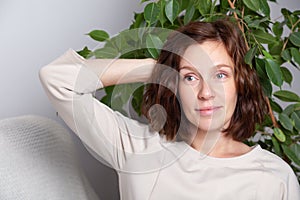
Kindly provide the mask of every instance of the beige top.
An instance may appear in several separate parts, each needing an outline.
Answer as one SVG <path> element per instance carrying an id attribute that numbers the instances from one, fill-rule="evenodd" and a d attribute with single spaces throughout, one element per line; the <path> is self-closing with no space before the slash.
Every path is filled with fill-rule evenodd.
<path id="1" fill-rule="evenodd" d="M 295 175 L 290 166 L 280 158 L 258 146 L 253 147 L 251 151 L 241 156 L 230 158 L 216 158 L 203 155 L 184 142 L 167 142 L 156 132 L 151 132 L 148 126 L 128 118 L 114 111 L 94 98 L 93 92 L 103 86 L 94 67 L 86 66 L 86 61 L 73 50 L 69 50 L 59 58 L 41 69 L 40 78 L 47 95 L 58 113 L 66 123 L 80 138 L 85 144 L 101 157 L 118 172 L 121 199 L 126 200 L 197 200 L 255 200 L 300 200 L 300 189 Z M 134 61 L 125 63 L 135 65 Z"/>

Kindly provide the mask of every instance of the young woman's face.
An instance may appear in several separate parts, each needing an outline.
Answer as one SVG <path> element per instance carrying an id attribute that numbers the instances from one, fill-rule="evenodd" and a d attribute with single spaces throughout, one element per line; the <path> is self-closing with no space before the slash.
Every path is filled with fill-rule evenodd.
<path id="1" fill-rule="evenodd" d="M 188 47 L 184 54 L 180 63 L 179 72 L 180 76 L 178 89 L 182 108 L 186 117 L 190 123 L 189 124 L 197 130 L 201 132 L 216 131 L 220 131 L 228 126 L 235 109 L 237 100 L 237 93 L 234 78 L 234 65 L 231 58 L 228 54 L 225 48 L 221 42 L 212 41 L 208 41 L 201 44 L 195 44 Z"/>

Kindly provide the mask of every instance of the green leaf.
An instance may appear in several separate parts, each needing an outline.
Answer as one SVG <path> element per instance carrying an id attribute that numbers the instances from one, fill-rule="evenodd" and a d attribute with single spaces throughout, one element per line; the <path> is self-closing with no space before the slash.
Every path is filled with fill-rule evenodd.
<path id="1" fill-rule="evenodd" d="M 260 6 L 259 13 L 265 14 L 264 15 L 269 17 L 270 15 L 270 8 L 267 2 L 267 0 L 260 0 Z"/>
<path id="2" fill-rule="evenodd" d="M 300 47 L 300 32 L 293 32 L 289 37 L 290 41 L 295 45 L 298 47 Z"/>
<path id="3" fill-rule="evenodd" d="M 91 55 L 92 51 L 90 50 L 85 46 L 84 49 L 80 50 L 82 51 L 77 51 L 78 54 L 85 58 L 89 58 Z"/>
<path id="4" fill-rule="evenodd" d="M 166 5 L 165 8 L 165 12 L 166 16 L 171 23 L 173 24 L 174 21 L 177 17 L 179 13 L 179 2 L 178 4 L 177 0 L 169 0 Z"/>
<path id="5" fill-rule="evenodd" d="M 283 76 L 283 80 L 286 82 L 287 82 L 290 86 L 293 79 L 292 73 L 290 72 L 288 68 L 284 67 L 281 67 L 281 71 Z"/>
<path id="6" fill-rule="evenodd" d="M 149 29 L 146 27 L 141 27 L 137 30 L 137 34 L 140 42 L 141 40 L 142 44 L 141 46 L 143 46 L 144 38 L 147 33 Z"/>
<path id="7" fill-rule="evenodd" d="M 105 97 L 104 95 L 100 101 L 106 105 L 110 107 L 111 107 L 111 95 L 105 95 Z"/>
<path id="8" fill-rule="evenodd" d="M 96 58 L 114 58 L 118 57 L 119 52 L 114 48 L 110 47 L 103 47 L 105 48 L 98 49 L 94 51 L 94 54 Z"/>
<path id="9" fill-rule="evenodd" d="M 125 104 L 126 104 L 131 96 L 132 96 L 133 93 L 135 88 L 134 85 L 135 84 L 120 84 L 122 85 L 117 85 L 115 90 L 116 90 L 118 91 L 116 92 L 121 94 L 120 97 L 124 105 Z"/>
<path id="10" fill-rule="evenodd" d="M 280 105 L 272 100 L 273 99 L 269 99 L 269 100 L 272 110 L 278 113 L 281 113 L 282 111 L 282 109 Z"/>
<path id="11" fill-rule="evenodd" d="M 114 89 L 115 86 L 114 85 L 112 86 L 108 86 L 104 88 L 104 90 L 106 94 L 100 101 L 110 107 L 111 107 L 111 101 L 112 93 Z"/>
<path id="12" fill-rule="evenodd" d="M 108 86 L 104 88 L 104 89 L 106 93 L 107 94 L 111 94 L 114 90 L 115 86 L 113 84 L 112 86 Z"/>
<path id="13" fill-rule="evenodd" d="M 293 24 L 295 24 L 298 19 L 298 17 L 293 15 L 293 13 L 287 9 L 286 8 L 282 8 L 281 11 L 281 12 L 283 15 L 285 19 L 285 21 L 284 21 L 286 25 L 287 25 L 289 29 L 292 29 L 293 28 Z"/>
<path id="14" fill-rule="evenodd" d="M 295 62 L 297 62 L 298 65 L 300 65 L 300 54 L 299 50 L 295 48 L 291 48 L 291 54 Z"/>
<path id="15" fill-rule="evenodd" d="M 155 3 L 150 3 L 148 4 L 147 4 L 144 10 L 144 17 L 148 24 L 152 25 L 153 24 L 157 22 L 159 14 L 160 14 L 160 11 L 158 5 Z"/>
<path id="16" fill-rule="evenodd" d="M 283 46 L 283 42 L 281 41 L 276 42 L 271 44 L 268 44 L 269 53 L 273 55 L 273 57 L 274 57 L 278 56 L 281 60 L 281 57 L 279 57 L 280 53 L 281 54 Z"/>
<path id="17" fill-rule="evenodd" d="M 256 70 L 258 74 L 261 85 L 262 85 L 264 94 L 268 97 L 271 97 L 273 88 L 269 78 L 268 77 L 265 69 L 266 61 L 262 59 L 255 57 L 256 66 Z"/>
<path id="18" fill-rule="evenodd" d="M 228 9 L 230 6 L 228 2 L 229 1 L 220 1 L 220 5 L 223 11 L 224 10 L 226 13 L 228 10 Z"/>
<path id="19" fill-rule="evenodd" d="M 283 8 L 282 7 L 281 12 L 284 16 L 288 16 L 292 14 L 291 11 L 287 10 L 289 9 Z"/>
<path id="20" fill-rule="evenodd" d="M 282 154 L 280 147 L 280 146 L 277 139 L 275 138 L 277 137 L 272 136 L 272 141 L 274 150 L 277 155 L 281 156 Z"/>
<path id="21" fill-rule="evenodd" d="M 244 4 L 251 10 L 265 16 L 270 16 L 270 9 L 268 5 L 267 0 L 243 0 Z"/>
<path id="22" fill-rule="evenodd" d="M 149 52 L 153 58 L 157 59 L 159 55 L 159 54 L 161 47 L 162 49 L 163 43 L 159 37 L 155 35 L 151 34 L 149 34 L 148 36 L 147 34 L 146 41 L 146 45 Z"/>
<path id="23" fill-rule="evenodd" d="M 292 120 L 294 121 L 294 125 L 296 129 L 300 132 L 300 118 L 294 111 L 291 115 Z"/>
<path id="24" fill-rule="evenodd" d="M 143 99 L 144 87 L 143 85 L 139 85 L 139 87 L 137 87 L 137 88 L 134 92 L 132 96 L 132 100 L 131 104 L 134 109 L 138 114 L 139 115 L 141 115 L 141 106 Z"/>
<path id="25" fill-rule="evenodd" d="M 296 150 L 295 149 L 295 148 L 294 146 L 292 151 L 292 149 L 287 146 L 283 144 L 281 145 L 284 152 L 290 160 L 296 164 L 296 165 L 300 166 L 300 161 L 298 157 L 293 150 Z"/>
<path id="26" fill-rule="evenodd" d="M 300 103 L 295 103 L 297 104 L 291 104 L 286 107 L 283 112 L 287 115 L 291 115 L 294 111 L 300 110 Z"/>
<path id="27" fill-rule="evenodd" d="M 156 35 L 158 36 L 163 43 L 165 43 L 168 37 L 171 33 L 172 32 L 174 31 L 170 29 L 162 29 L 162 31 L 158 31 Z"/>
<path id="28" fill-rule="evenodd" d="M 262 43 L 263 44 L 271 44 L 277 42 L 276 38 L 274 37 L 270 34 L 261 30 L 257 30 L 253 31 L 254 36 L 258 42 Z"/>
<path id="29" fill-rule="evenodd" d="M 285 90 L 278 90 L 280 91 L 276 91 L 274 94 L 274 96 L 283 101 L 288 102 L 300 102 L 300 99 L 298 95 L 291 91 Z"/>
<path id="30" fill-rule="evenodd" d="M 185 10 L 188 6 L 188 5 L 192 3 L 193 4 L 194 4 L 194 0 L 187 1 L 183 0 L 178 0 L 179 5 L 180 7 L 180 11 L 181 11 Z"/>
<path id="31" fill-rule="evenodd" d="M 200 12 L 202 16 L 204 16 L 210 13 L 210 12 L 212 5 L 212 0 L 200 0 L 199 4 L 198 5 L 199 12 Z"/>
<path id="32" fill-rule="evenodd" d="M 280 66 L 283 62 L 284 64 L 284 61 L 281 57 L 280 55 L 273 55 L 273 57 L 274 61 L 278 63 Z M 274 53 L 273 51 L 272 53 Z M 280 54 L 280 53 L 279 52 L 279 54 Z"/>
<path id="33" fill-rule="evenodd" d="M 299 160 L 300 158 L 300 144 L 299 143 L 295 143 L 291 145 L 290 144 L 290 148 L 294 153 L 297 157 Z"/>
<path id="34" fill-rule="evenodd" d="M 123 115 L 128 116 L 128 112 L 123 109 L 125 108 L 123 108 L 126 102 L 123 102 L 121 98 L 121 96 L 116 96 L 112 98 L 111 101 L 111 107 L 112 109 L 117 111 L 123 114 Z"/>
<path id="35" fill-rule="evenodd" d="M 250 65 L 252 64 L 252 60 L 254 57 L 256 53 L 258 47 L 259 46 L 255 45 L 246 53 L 244 60 L 245 58 L 245 63 Z"/>
<path id="36" fill-rule="evenodd" d="M 300 10 L 295 10 L 293 13 L 293 15 L 299 15 L 300 17 Z"/>
<path id="37" fill-rule="evenodd" d="M 256 70 L 258 74 L 261 79 L 268 79 L 265 68 L 266 63 L 265 60 L 257 57 L 255 57 L 256 69 Z"/>
<path id="38" fill-rule="evenodd" d="M 262 84 L 264 94 L 268 97 L 271 97 L 273 88 L 272 89 L 272 85 L 269 79 L 267 78 L 263 79 L 265 78 L 261 78 L 260 80 L 261 86 Z"/>
<path id="39" fill-rule="evenodd" d="M 271 82 L 280 87 L 282 86 L 283 82 L 282 77 L 282 73 L 280 67 L 280 65 L 272 60 L 270 59 L 266 59 L 266 71 L 269 78 L 270 78 Z"/>
<path id="40" fill-rule="evenodd" d="M 108 39 L 109 39 L 109 34 L 106 32 L 102 30 L 94 30 L 89 33 L 88 34 L 90 37 L 97 41 L 103 42 L 104 41 Z"/>
<path id="41" fill-rule="evenodd" d="M 142 43 L 138 40 L 140 39 L 138 34 L 138 30 L 140 29 L 132 29 L 130 30 L 126 30 L 119 33 L 118 35 L 111 39 L 111 41 L 113 45 L 113 47 L 117 49 L 121 55 L 119 56 L 122 56 L 127 53 L 135 51 L 140 47 L 137 46 L 141 44 Z"/>
<path id="42" fill-rule="evenodd" d="M 119 50 L 119 51 L 124 50 L 128 48 L 129 48 L 127 43 L 127 39 L 125 37 L 125 32 L 121 32 L 123 33 L 119 33 L 118 35 L 111 39 L 111 42 L 115 48 Z"/>
<path id="43" fill-rule="evenodd" d="M 295 106 L 295 110 L 297 113 L 299 117 L 300 115 L 298 111 L 300 111 L 300 103 L 296 103 Z"/>
<path id="44" fill-rule="evenodd" d="M 129 29 L 132 29 L 139 28 L 144 21 L 144 14 L 142 13 L 134 13 L 134 17 L 135 21 L 133 23 L 130 27 Z"/>
<path id="45" fill-rule="evenodd" d="M 260 24 L 262 23 L 269 20 L 269 17 L 265 17 L 261 19 L 252 20 L 253 16 L 245 16 L 248 18 L 246 18 L 248 26 L 252 28 L 264 30 L 263 26 Z"/>
<path id="46" fill-rule="evenodd" d="M 283 24 L 277 21 L 276 21 L 273 25 L 272 29 L 274 34 L 275 34 L 277 38 L 280 38 L 283 32 Z"/>
<path id="47" fill-rule="evenodd" d="M 283 113 L 286 113 L 284 114 L 289 115 L 293 113 L 295 109 L 294 104 L 291 104 L 287 106 L 283 111 Z"/>
<path id="48" fill-rule="evenodd" d="M 283 127 L 288 130 L 291 131 L 293 130 L 293 123 L 292 121 L 286 114 L 282 113 L 280 114 L 279 115 L 279 120 Z"/>
<path id="49" fill-rule="evenodd" d="M 159 20 L 162 27 L 163 27 L 164 23 L 168 20 L 167 19 L 165 15 L 165 6 L 166 2 L 164 0 L 160 0 L 159 2 L 158 0 L 158 4 L 160 12 L 158 19 Z"/>
<path id="50" fill-rule="evenodd" d="M 195 6 L 191 3 L 190 3 L 187 8 L 186 11 L 184 18 L 184 23 L 185 25 L 189 23 L 192 19 L 194 15 L 195 11 Z M 194 1 L 189 1 L 192 2 Z"/>
<path id="51" fill-rule="evenodd" d="M 289 50 L 290 49 L 285 49 L 281 54 L 282 58 L 287 61 L 290 61 L 291 60 L 291 56 Z"/>
<path id="52" fill-rule="evenodd" d="M 130 95 L 130 91 L 129 93 L 127 89 L 128 85 L 129 84 L 116 84 L 113 91 L 112 92 L 112 106 L 113 106 L 121 108 L 125 105 Z M 117 102 L 119 103 L 116 103 Z"/>
<path id="53" fill-rule="evenodd" d="M 278 128 L 274 127 L 276 128 L 273 129 L 275 137 L 281 142 L 285 142 L 286 141 L 286 137 L 282 130 Z"/>
<path id="54" fill-rule="evenodd" d="M 265 50 L 262 50 L 263 54 L 264 54 L 265 58 L 273 60 L 273 58 L 271 54 Z"/>

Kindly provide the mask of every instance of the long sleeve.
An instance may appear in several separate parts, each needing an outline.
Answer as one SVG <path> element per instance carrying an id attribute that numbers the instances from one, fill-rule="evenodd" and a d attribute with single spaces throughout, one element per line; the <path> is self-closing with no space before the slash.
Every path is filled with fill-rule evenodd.
<path id="1" fill-rule="evenodd" d="M 147 148 L 151 148 L 151 146 L 157 144 L 160 137 L 157 132 L 151 132 L 148 125 L 143 124 L 131 119 L 125 117 L 119 113 L 114 111 L 94 98 L 93 94 L 95 90 L 99 89 L 103 86 L 98 74 L 95 73 L 95 66 L 87 66 L 85 59 L 80 56 L 73 50 L 69 50 L 63 55 L 40 70 L 40 80 L 50 101 L 60 116 L 65 122 L 79 137 L 84 143 L 114 168 L 120 169 L 130 155 L 143 151 Z"/>
<path id="2" fill-rule="evenodd" d="M 278 156 L 268 151 L 264 150 L 260 154 L 256 155 L 256 159 L 262 167 L 264 174 L 260 175 L 261 181 L 258 183 L 262 186 L 259 187 L 260 193 L 262 199 L 271 199 L 265 197 L 269 195 L 266 190 L 274 191 L 272 199 L 291 200 L 300 200 L 300 189 L 298 181 L 296 176 L 294 172 L 290 166 Z M 278 186 L 276 190 L 275 188 L 276 184 Z"/>
<path id="3" fill-rule="evenodd" d="M 293 171 L 290 168 L 290 172 L 288 177 L 287 190 L 288 190 L 287 193 L 287 198 L 285 199 L 290 200 L 300 200 L 300 187 L 297 179 Z"/>

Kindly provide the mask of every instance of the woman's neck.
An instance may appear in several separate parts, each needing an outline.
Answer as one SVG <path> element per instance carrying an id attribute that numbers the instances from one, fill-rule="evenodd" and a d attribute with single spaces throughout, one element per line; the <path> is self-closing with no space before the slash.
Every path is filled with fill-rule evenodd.
<path id="1" fill-rule="evenodd" d="M 251 151 L 251 147 L 241 142 L 233 140 L 232 137 L 228 136 L 222 132 L 218 131 L 213 132 L 213 131 L 206 133 L 201 133 L 199 130 L 191 143 L 191 146 L 198 151 L 209 156 L 222 158 L 233 157 L 239 156 Z"/>

